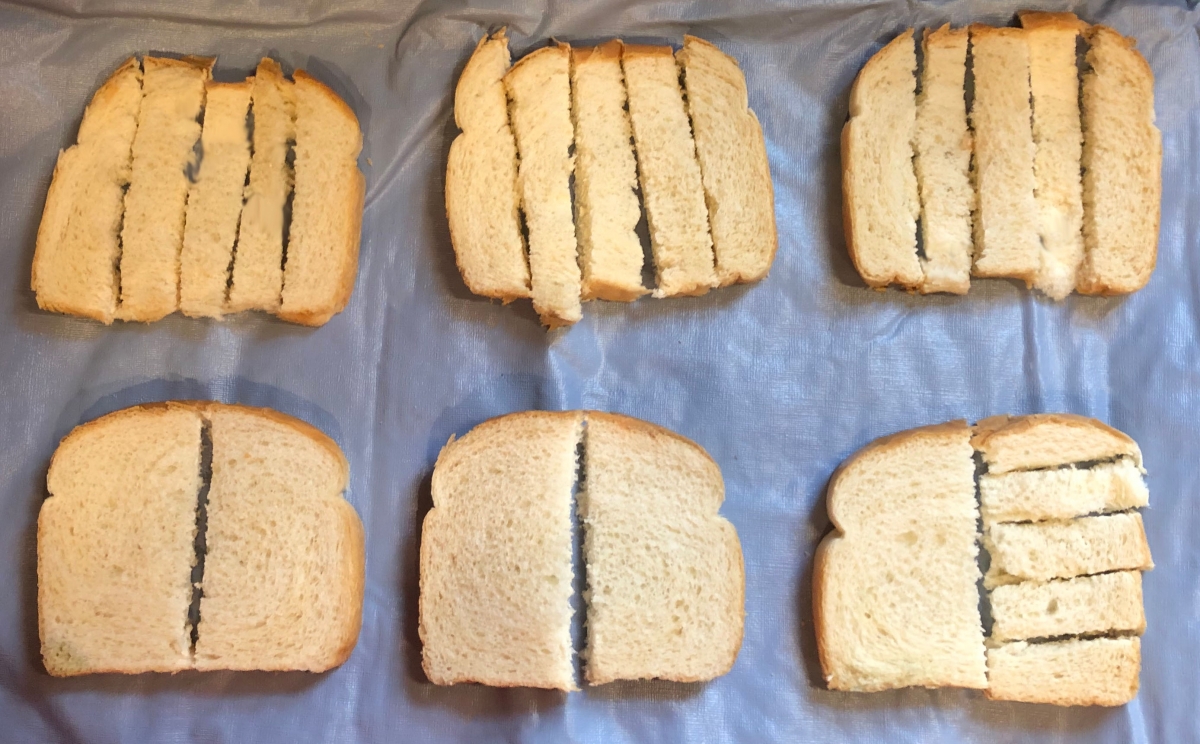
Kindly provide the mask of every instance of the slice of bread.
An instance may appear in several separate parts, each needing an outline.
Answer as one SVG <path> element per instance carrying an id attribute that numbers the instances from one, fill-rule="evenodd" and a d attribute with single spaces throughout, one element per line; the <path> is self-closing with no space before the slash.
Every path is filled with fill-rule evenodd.
<path id="1" fill-rule="evenodd" d="M 250 145 L 247 121 L 253 79 L 238 83 L 207 82 L 205 86 L 205 110 L 201 136 L 202 160 L 197 178 L 189 192 L 180 264 L 180 311 L 189 316 L 219 317 L 223 315 L 243 200 L 243 193 L 250 161 Z"/>
<path id="2" fill-rule="evenodd" d="M 592 685 L 623 679 L 709 680 L 730 671 L 741 645 L 744 619 L 744 573 L 742 552 L 734 526 L 716 513 L 725 496 L 719 467 L 702 448 L 687 439 L 648 423 L 620 415 L 588 412 L 585 440 L 585 481 L 580 490 L 580 515 L 585 527 L 584 550 L 588 588 L 586 675 Z"/>
<path id="3" fill-rule="evenodd" d="M 993 620 L 991 639 L 1001 641 L 1021 639 L 1059 637 L 1069 635 L 1092 635 L 1112 632 L 1141 634 L 1145 627 L 1140 571 L 1120 571 L 1112 573 L 1043 582 L 1030 581 L 995 587 L 989 598 Z"/>
<path id="4" fill-rule="evenodd" d="M 342 496 L 348 482 L 349 466 L 339 447 L 322 432 L 298 420 L 269 410 L 211 404 L 206 407 L 212 442 L 212 478 L 207 500 L 206 547 L 195 659 L 195 669 L 290 670 L 323 671 L 344 663 L 354 648 L 360 628 L 364 579 L 364 535 L 357 512 Z"/>
<path id="5" fill-rule="evenodd" d="M 1079 83 L 1076 62 L 1076 41 L 1086 25 L 1071 13 L 1020 12 L 1021 26 L 1026 29 L 1030 53 L 1030 84 L 1032 95 L 1032 128 L 1036 149 L 1034 162 L 1035 194 L 1038 211 L 1038 232 L 1041 242 L 1040 264 L 1033 285 L 1053 299 L 1061 300 L 1074 290 L 1078 267 L 1083 258 L 1081 170 L 1082 136 L 1079 103 Z"/>
<path id="6" fill-rule="evenodd" d="M 1087 294 L 1115 294 L 1136 291 L 1147 283 L 1156 263 L 1160 215 L 1162 146 L 1161 135 L 1154 123 L 1153 72 L 1131 40 L 1104 26 L 1095 26 L 1086 34 L 1090 47 L 1086 57 L 1089 70 L 1083 77 L 1082 92 L 1084 141 L 1082 153 L 1085 257 L 1078 278 L 1078 291 Z"/>
<path id="7" fill-rule="evenodd" d="M 844 462 L 830 481 L 826 506 L 835 530 L 821 541 L 814 563 L 814 608 L 819 654 L 830 689 L 870 691 L 909 686 L 986 688 L 984 645 L 977 588 L 979 578 L 973 453 L 967 423 L 957 421 L 908 431 L 877 440 Z"/>
<path id="8" fill-rule="evenodd" d="M 917 253 L 917 221 L 920 211 L 913 143 L 916 126 L 916 52 L 911 28 L 893 39 L 866 63 L 850 90 L 849 118 L 842 130 L 841 149 L 844 229 L 848 250 L 858 272 L 868 286 L 881 289 L 895 283 L 912 290 L 921 287 L 925 278 Z"/>
<path id="9" fill-rule="evenodd" d="M 978 205 L 974 223 L 976 252 L 973 273 L 981 277 L 1005 277 L 1025 280 L 1029 285 L 1035 281 L 1041 264 L 1041 245 L 1038 232 L 1038 211 L 1035 199 L 1034 154 L 1030 92 L 1030 50 L 1025 29 L 971 25 L 970 35 L 974 82 L 974 97 L 970 114 L 974 135 L 974 173 Z"/>
<path id="10" fill-rule="evenodd" d="M 981 452 L 989 473 L 996 474 L 1011 471 L 1058 467 L 1067 464 L 1109 460 L 1129 456 L 1140 470 L 1143 458 L 1137 444 L 1125 434 L 1094 419 L 1072 414 L 1036 414 L 1015 417 L 997 416 L 980 420 L 974 427 L 973 446 Z"/>
<path id="11" fill-rule="evenodd" d="M 635 229 L 642 213 L 636 193 L 637 174 L 621 64 L 621 41 L 613 40 L 594 48 L 574 49 L 571 53 L 571 89 L 576 163 L 575 212 L 584 299 L 631 301 L 649 292 L 642 284 L 643 250 Z"/>
<path id="12" fill-rule="evenodd" d="M 985 693 L 989 699 L 1064 705 L 1088 705 L 1119 706 L 1131 701 L 1137 695 L 1140 666 L 1140 639 L 1136 637 L 1077 639 L 1045 643 L 1015 642 L 988 649 L 988 666 L 989 686 Z"/>
<path id="13" fill-rule="evenodd" d="M 321 326 L 346 306 L 355 284 L 365 195 L 365 179 L 356 162 L 362 148 L 362 136 L 357 118 L 348 105 L 329 88 L 301 69 L 292 74 L 296 116 L 294 197 L 284 265 L 281 303 L 277 315 L 284 320 L 311 326 Z"/>
<path id="14" fill-rule="evenodd" d="M 119 289 L 116 268 L 120 253 L 119 233 L 124 207 L 124 187 L 130 182 L 131 153 L 141 102 L 141 66 L 136 58 L 131 58 L 114 71 L 91 99 L 79 128 L 77 143 L 59 154 L 40 223 L 33 262 L 31 284 L 41 309 L 87 317 L 109 324 L 115 318 Z"/>
<path id="15" fill-rule="evenodd" d="M 1140 513 L 1125 513 L 1030 523 L 1001 523 L 992 525 L 985 534 L 985 546 L 992 559 L 985 583 L 988 588 L 1017 580 L 1043 581 L 1120 570 L 1150 570 L 1153 565 Z"/>
<path id="16" fill-rule="evenodd" d="M 439 455 L 432 479 L 433 507 L 424 518 L 420 551 L 420 636 L 423 646 L 423 668 L 434 684 L 477 682 L 495 686 L 523 686 L 576 690 L 570 632 L 572 613 L 572 496 L 583 415 L 579 412 L 525 412 L 485 421 L 457 440 L 452 438 Z"/>
<path id="17" fill-rule="evenodd" d="M 995 522 L 1061 520 L 1089 514 L 1113 512 L 1142 507 L 1148 504 L 1149 494 L 1141 473 L 1131 458 L 1124 457 L 1116 461 L 1081 469 L 1073 467 L 1031 471 L 1016 471 L 999 475 L 985 474 L 979 480 L 981 511 L 985 525 Z"/>
<path id="18" fill-rule="evenodd" d="M 447 216 L 458 267 L 468 288 L 474 293 L 508 302 L 531 295 L 528 260 L 519 222 L 516 144 L 509 124 L 507 94 L 502 80 L 511 62 L 504 28 L 494 34 L 481 39 L 460 77 L 455 90 L 454 116 L 460 133 L 451 145 L 446 172 L 445 193 Z"/>
<path id="19" fill-rule="evenodd" d="M 773 188 L 761 125 L 748 104 L 748 93 L 744 76 L 736 61 L 709 42 L 685 34 L 683 47 L 676 55 L 681 70 L 707 205 L 717 279 L 720 285 L 758 281 L 767 275 L 777 248 Z"/>
<path id="20" fill-rule="evenodd" d="M 73 430 L 56 449 L 46 478 L 50 496 L 42 505 L 38 521 L 38 612 L 42 655 L 47 671 L 55 677 L 101 672 L 175 671 L 191 667 L 191 628 L 187 617 L 192 594 L 197 499 L 201 486 L 201 416 L 193 407 L 168 403 L 135 407 L 110 414 Z"/>
<path id="21" fill-rule="evenodd" d="M 642 192 L 657 280 L 654 297 L 701 295 L 718 284 L 701 171 L 679 80 L 679 73 L 671 47 L 624 45 L 622 61 Z"/>
<path id="22" fill-rule="evenodd" d="M 947 24 L 934 31 L 926 30 L 923 40 L 923 64 L 914 135 L 915 155 L 914 163 L 921 199 L 921 227 L 924 256 L 920 261 L 924 279 L 919 288 L 922 293 L 945 292 L 964 294 L 969 290 L 973 252 L 972 219 L 975 197 L 970 175 L 972 136 L 968 128 L 964 89 L 968 35 L 967 29 L 952 30 Z"/>
<path id="23" fill-rule="evenodd" d="M 148 56 L 143 59 L 143 96 L 132 151 L 132 168 L 121 234 L 119 319 L 147 322 L 157 321 L 179 308 L 180 255 L 183 242 L 189 182 L 187 171 L 195 162 L 194 147 L 202 132 L 198 120 L 204 103 L 205 83 L 210 79 L 214 58 L 186 57 L 180 60 Z"/>
<path id="24" fill-rule="evenodd" d="M 253 152 L 246 186 L 228 300 L 228 312 L 251 310 L 278 311 L 281 299 L 283 278 L 284 209 L 292 189 L 293 172 L 287 158 L 295 138 L 295 107 L 292 83 L 284 77 L 277 62 L 263 57 L 256 70 L 252 89 L 253 137 Z"/>

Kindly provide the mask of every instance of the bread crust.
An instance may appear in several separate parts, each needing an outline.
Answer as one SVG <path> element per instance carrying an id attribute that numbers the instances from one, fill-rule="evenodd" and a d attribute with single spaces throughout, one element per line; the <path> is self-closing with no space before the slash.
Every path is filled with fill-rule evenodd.
<path id="1" fill-rule="evenodd" d="M 1138 468 L 1142 469 L 1142 457 L 1140 449 L 1134 440 L 1126 434 L 1096 419 L 1076 414 L 1062 413 L 1032 414 L 1019 416 L 999 415 L 982 419 L 975 424 L 971 441 L 972 447 L 983 454 L 986 460 L 995 442 L 1003 438 L 1033 434 L 1041 425 L 1058 425 L 1081 429 L 1097 430 L 1113 437 L 1119 445 L 1116 456 L 1128 456 L 1133 458 Z"/>
<path id="2" fill-rule="evenodd" d="M 1043 29 L 1076 32 L 1081 32 L 1088 28 L 1089 24 L 1080 20 L 1074 13 L 1066 12 L 1019 11 L 1017 15 L 1022 28 L 1029 30 L 1039 30 Z"/>

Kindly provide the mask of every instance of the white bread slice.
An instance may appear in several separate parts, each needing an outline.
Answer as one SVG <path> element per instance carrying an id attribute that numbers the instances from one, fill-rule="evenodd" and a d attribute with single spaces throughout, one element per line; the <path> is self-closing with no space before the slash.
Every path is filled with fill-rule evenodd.
<path id="1" fill-rule="evenodd" d="M 1138 468 L 1142 468 L 1142 456 L 1137 444 L 1125 434 L 1094 419 L 1072 414 L 1035 414 L 1023 416 L 996 416 L 981 420 L 975 424 L 972 445 L 981 452 L 989 473 L 996 474 L 1012 471 L 1056 467 L 1067 464 L 1130 457 Z"/>
<path id="2" fill-rule="evenodd" d="M 1137 695 L 1140 666 L 1140 639 L 1136 637 L 1081 639 L 1044 643 L 1015 642 L 988 649 L 989 688 L 984 693 L 991 699 L 1062 705 L 1087 705 L 1120 706 L 1130 701 Z"/>
<path id="3" fill-rule="evenodd" d="M 197 120 L 203 107 L 206 81 L 210 79 L 214 58 L 189 57 L 179 60 L 146 56 L 143 61 L 143 98 L 138 118 L 138 129 L 132 145 L 132 169 L 129 187 L 125 197 L 125 209 L 121 237 L 119 319 L 147 322 L 158 320 L 178 309 L 180 254 L 184 237 L 186 204 L 189 188 L 187 170 L 194 162 L 194 147 L 201 134 L 201 126 Z"/>
<path id="4" fill-rule="evenodd" d="M 1147 283 L 1156 261 L 1160 215 L 1162 147 L 1160 132 L 1155 125 L 1152 70 L 1135 47 L 1135 41 L 1103 26 L 1094 26 L 1087 35 L 1090 46 L 1086 59 L 1091 70 L 1084 75 L 1082 90 L 1084 141 L 1082 154 L 1085 257 L 1079 273 L 1077 291 L 1087 294 L 1115 294 L 1136 291 Z"/>
<path id="5" fill-rule="evenodd" d="M 445 195 L 448 222 L 458 267 L 468 288 L 476 294 L 508 301 L 530 296 L 529 267 L 519 221 L 518 205 L 516 144 L 509 124 L 507 94 L 502 80 L 510 64 L 508 41 L 503 28 L 495 34 L 481 39 L 458 80 L 455 92 L 455 121 L 461 132 L 451 145 L 446 172 Z"/>
<path id="6" fill-rule="evenodd" d="M 118 67 L 93 96 L 80 125 L 76 144 L 59 153 L 38 232 L 31 281 L 39 307 L 45 310 L 83 316 L 109 324 L 115 316 L 119 289 L 116 270 L 120 250 L 119 235 L 123 212 L 124 190 L 130 179 L 131 153 L 141 101 L 141 68 L 137 58 L 131 58 Z"/>
<path id="7" fill-rule="evenodd" d="M 654 297 L 701 295 L 718 284 L 701 171 L 679 81 L 679 73 L 671 47 L 625 45 L 621 54 L 641 186 L 657 280 Z"/>
<path id="8" fill-rule="evenodd" d="M 575 211 L 584 299 L 631 301 L 649 292 L 642 284 L 643 250 L 635 229 L 642 213 L 635 190 L 637 186 L 636 162 L 631 143 L 632 136 L 621 64 L 621 41 L 613 40 L 594 48 L 574 49 L 571 53 L 571 88 L 576 160 Z"/>
<path id="9" fill-rule="evenodd" d="M 1000 523 L 992 525 L 985 534 L 985 546 L 991 556 L 991 565 L 984 584 L 989 588 L 1022 579 L 1041 581 L 1120 570 L 1150 570 L 1153 566 L 1141 516 L 1138 512 L 1029 523 Z"/>
<path id="10" fill-rule="evenodd" d="M 1082 136 L 1079 103 L 1079 83 L 1076 62 L 1076 40 L 1086 25 L 1070 13 L 1020 12 L 1021 26 L 1026 29 L 1030 53 L 1030 82 L 1033 114 L 1032 128 L 1036 149 L 1034 165 L 1038 214 L 1038 231 L 1041 241 L 1040 265 L 1033 285 L 1053 299 L 1061 300 L 1074 290 L 1077 270 L 1083 257 L 1081 167 Z"/>
<path id="11" fill-rule="evenodd" d="M 250 161 L 250 142 L 246 124 L 253 80 L 237 83 L 225 83 L 209 81 L 205 84 L 205 110 L 201 136 L 202 158 L 198 175 L 189 192 L 183 241 L 180 259 L 180 311 L 189 316 L 221 317 L 224 310 L 247 173 Z"/>
<path id="12" fill-rule="evenodd" d="M 580 490 L 580 515 L 585 527 L 584 550 L 588 588 L 586 675 L 592 685 L 623 679 L 709 680 L 731 669 L 741 644 L 744 618 L 744 573 L 742 553 L 735 527 L 717 513 L 725 494 L 719 467 L 698 444 L 660 427 L 621 415 L 588 412 L 585 440 L 585 483 Z"/>
<path id="13" fill-rule="evenodd" d="M 735 60 L 710 43 L 693 36 L 685 35 L 682 49 L 676 55 L 683 77 L 688 108 L 706 197 L 717 279 L 720 285 L 758 281 L 767 275 L 777 250 L 773 188 L 761 125 L 749 106 L 745 77 Z"/>
<path id="14" fill-rule="evenodd" d="M 971 214 L 976 200 L 970 176 L 972 137 L 968 128 L 964 91 L 968 34 L 966 29 L 952 30 L 947 24 L 934 31 L 926 30 L 923 40 L 923 66 L 920 92 L 917 97 L 914 164 L 921 198 L 921 225 L 924 253 L 921 263 L 924 279 L 919 288 L 922 293 L 945 292 L 964 294 L 969 290 L 973 251 Z"/>
<path id="15" fill-rule="evenodd" d="M 973 272 L 975 276 L 1018 278 L 1032 284 L 1040 267 L 1041 248 L 1038 232 L 1038 211 L 1035 199 L 1034 156 L 1030 98 L 1030 54 L 1026 30 L 972 25 L 970 31 L 975 93 L 970 114 L 974 135 L 974 171 L 978 205 L 974 223 L 976 252 Z"/>
<path id="16" fill-rule="evenodd" d="M 876 440 L 843 463 L 830 481 L 827 510 L 836 530 L 821 541 L 814 563 L 814 608 L 819 654 L 830 689 L 870 691 L 909 686 L 986 688 L 983 630 L 979 611 L 975 485 L 969 427 L 962 420 L 936 426 L 919 428 Z"/>
<path id="17" fill-rule="evenodd" d="M 203 410 L 210 423 L 212 446 L 212 481 L 208 492 L 206 546 L 195 658 L 195 669 L 288 670 L 322 671 L 343 664 L 354 648 L 360 628 L 364 580 L 363 528 L 356 512 L 342 496 L 348 481 L 348 463 L 338 446 L 322 432 L 301 421 L 270 410 L 208 403 Z"/>
<path id="18" fill-rule="evenodd" d="M 296 112 L 295 175 L 293 206 L 284 266 L 281 303 L 277 315 L 284 320 L 311 326 L 321 326 L 346 306 L 354 287 L 357 270 L 366 181 L 356 162 L 363 144 L 358 119 L 348 105 L 329 88 L 302 70 L 293 73 L 293 92 Z"/>
<path id="19" fill-rule="evenodd" d="M 1141 575 L 1140 571 L 1120 571 L 1111 573 L 1045 582 L 1028 581 L 996 587 L 990 594 L 991 613 L 994 621 L 990 638 L 997 641 L 1095 634 L 1112 632 L 1142 634 L 1146 625 L 1143 609 Z"/>
<path id="20" fill-rule="evenodd" d="M 282 295 L 284 210 L 293 182 L 293 171 L 286 159 L 295 137 L 295 107 L 292 83 L 283 76 L 280 66 L 269 58 L 262 58 L 253 79 L 252 108 L 254 123 L 252 156 L 239 229 L 228 302 L 228 311 L 262 310 L 270 312 L 278 311 Z"/>
<path id="21" fill-rule="evenodd" d="M 981 512 L 985 525 L 1006 521 L 1034 521 L 1071 518 L 1088 514 L 1120 511 L 1147 506 L 1149 497 L 1148 490 L 1140 472 L 1132 459 L 1124 457 L 1114 462 L 1101 464 L 1085 469 L 1070 467 L 1047 470 L 1009 472 L 1001 475 L 984 474 L 979 480 Z"/>
<path id="22" fill-rule="evenodd" d="M 842 130 L 841 143 L 844 230 L 850 256 L 867 286 L 882 289 L 893 283 L 916 290 L 925 280 L 917 254 L 916 223 L 921 210 L 914 164 L 913 138 L 916 126 L 916 55 L 911 28 L 893 39 L 870 59 L 858 75 L 850 91 L 849 118 Z"/>
<path id="23" fill-rule="evenodd" d="M 533 304 L 543 324 L 551 328 L 573 324 L 581 318 L 581 279 L 570 189 L 574 160 L 570 150 L 575 135 L 571 120 L 570 45 L 560 44 L 538 50 L 523 58 L 503 77 L 510 101 L 511 122 L 520 156 L 518 182 L 529 238 L 529 261 Z"/>
<path id="24" fill-rule="evenodd" d="M 576 474 L 576 451 L 581 435 L 581 412 L 525 412 L 496 418 L 478 425 L 459 440 L 452 439 L 440 453 L 432 477 L 433 506 L 424 519 L 420 551 L 419 633 L 423 646 L 423 668 L 435 685 L 477 681 L 488 685 L 575 689 L 570 629 L 572 614 L 572 491 Z"/>
<path id="25" fill-rule="evenodd" d="M 113 413 L 74 429 L 60 444 L 51 461 L 47 481 L 50 497 L 43 503 L 38 520 L 38 612 L 42 654 L 47 671 L 54 676 L 107 672 L 175 671 L 191 667 L 191 643 L 188 610 L 191 601 L 197 500 L 201 484 L 201 415 L 191 407 L 167 403 L 135 407 Z"/>

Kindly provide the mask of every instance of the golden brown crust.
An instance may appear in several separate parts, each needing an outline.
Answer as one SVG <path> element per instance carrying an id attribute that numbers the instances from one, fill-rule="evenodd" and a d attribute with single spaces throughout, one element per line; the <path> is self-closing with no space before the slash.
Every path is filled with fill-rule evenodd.
<path id="1" fill-rule="evenodd" d="M 1074 13 L 1065 12 L 1018 11 L 1018 18 L 1023 29 L 1030 30 L 1051 30 L 1075 32 L 1081 32 L 1088 28 L 1088 24 L 1080 20 Z"/>
<path id="2" fill-rule="evenodd" d="M 662 45 L 623 44 L 622 55 L 623 58 L 656 57 L 674 57 L 674 52 L 670 46 Z"/>
<path id="3" fill-rule="evenodd" d="M 505 77 L 513 74 L 527 64 L 532 64 L 542 57 L 550 55 L 557 56 L 565 55 L 569 57 L 571 48 L 567 43 L 560 43 L 540 48 L 528 54 L 512 65 L 506 73 Z"/>
<path id="4" fill-rule="evenodd" d="M 968 25 L 969 32 L 972 37 L 995 37 L 1021 39 L 1026 38 L 1028 31 L 1022 28 L 1008 27 L 994 27 L 977 23 Z"/>
<path id="5" fill-rule="evenodd" d="M 571 48 L 572 63 L 578 65 L 586 64 L 593 59 L 600 61 L 620 61 L 624 45 L 620 39 L 613 39 L 594 47 Z"/>
<path id="6" fill-rule="evenodd" d="M 201 72 L 206 80 L 210 78 L 212 69 L 216 61 L 216 57 L 203 57 L 189 55 L 179 59 L 146 55 L 143 59 L 143 68 L 146 73 L 156 70 L 173 68 L 186 69 L 193 69 Z"/>

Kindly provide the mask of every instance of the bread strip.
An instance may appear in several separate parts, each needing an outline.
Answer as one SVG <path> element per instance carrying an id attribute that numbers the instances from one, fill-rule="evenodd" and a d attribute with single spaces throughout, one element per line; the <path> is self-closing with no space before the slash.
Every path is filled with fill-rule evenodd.
<path id="1" fill-rule="evenodd" d="M 571 53 L 572 114 L 574 119 L 576 151 L 575 212 L 582 272 L 582 294 L 584 299 L 631 301 L 649 291 L 642 285 L 643 249 L 635 229 L 642 213 L 635 191 L 637 184 L 636 163 L 631 144 L 632 137 L 620 60 L 622 45 L 619 40 L 613 40 L 593 49 L 574 49 Z"/>
<path id="2" fill-rule="evenodd" d="M 1134 46 L 1135 42 L 1104 26 L 1094 26 L 1088 33 L 1090 48 L 1086 56 L 1090 71 L 1084 75 L 1082 94 L 1084 138 L 1082 161 L 1084 171 L 1083 186 L 1085 258 L 1079 273 L 1077 290 L 1082 293 L 1110 295 L 1135 291 L 1147 283 L 1156 263 L 1161 203 L 1162 136 L 1154 123 L 1153 72 Z"/>
<path id="3" fill-rule="evenodd" d="M 1035 193 L 1038 211 L 1038 230 L 1042 248 L 1034 285 L 1053 299 L 1063 300 L 1074 288 L 1076 273 L 1083 256 L 1080 162 L 1082 138 L 1079 105 L 1079 83 L 1076 62 L 1076 39 L 1086 26 L 1070 13 L 1020 12 L 1021 26 L 1027 29 L 1030 52 L 1030 81 L 1033 103 L 1033 133 L 1036 149 L 1034 168 L 1036 182 Z"/>
<path id="4" fill-rule="evenodd" d="M 989 473 L 996 474 L 1012 471 L 1054 467 L 1074 463 L 1109 460 L 1129 456 L 1140 470 L 1143 459 L 1138 445 L 1127 435 L 1097 420 L 1073 414 L 1036 414 L 1015 417 L 997 416 L 980 420 L 973 428 L 972 445 L 981 452 Z"/>
<path id="5" fill-rule="evenodd" d="M 1034 521 L 1072 518 L 1089 514 L 1119 511 L 1147 506 L 1149 497 L 1148 489 L 1137 467 L 1130 458 L 1122 458 L 1116 462 L 1099 464 L 1092 468 L 1078 469 L 1073 467 L 1033 471 L 1018 471 L 998 475 L 986 474 L 979 478 L 981 510 L 985 525 L 1006 521 Z"/>
<path id="6" fill-rule="evenodd" d="M 224 310 L 230 270 L 242 207 L 242 200 L 250 158 L 250 145 L 246 122 L 250 102 L 252 79 L 239 83 L 207 82 L 205 111 L 201 142 L 203 156 L 198 176 L 189 193 L 183 243 L 180 260 L 180 309 L 187 316 L 221 317 Z"/>
<path id="7" fill-rule="evenodd" d="M 952 30 L 948 23 L 935 31 L 926 31 L 923 41 L 924 60 L 920 93 L 917 98 L 916 126 L 914 139 L 916 154 L 914 162 L 921 198 L 921 225 L 925 257 L 920 260 L 924 278 L 920 286 L 921 293 L 939 292 L 966 293 L 970 285 L 970 271 L 973 252 L 971 217 L 975 197 L 970 178 L 972 138 L 967 126 L 965 100 L 963 91 L 968 38 L 967 29 Z"/>
<path id="8" fill-rule="evenodd" d="M 530 296 L 529 267 L 519 221 L 518 205 L 516 144 L 509 124 L 507 96 L 502 79 L 509 67 L 510 59 L 505 29 L 481 39 L 460 77 L 455 90 L 455 121 L 461 132 L 451 145 L 446 172 L 445 193 L 447 216 L 458 267 L 468 288 L 476 294 L 508 301 Z"/>
<path id="9" fill-rule="evenodd" d="M 214 59 L 189 57 L 179 60 L 147 56 L 143 61 L 143 98 L 132 148 L 132 172 L 128 191 L 125 196 L 125 213 L 121 236 L 120 279 L 121 295 L 117 318 L 147 322 L 158 320 L 178 309 L 180 255 L 184 236 L 186 203 L 189 189 L 187 169 L 194 164 L 194 147 L 201 133 L 201 126 L 197 121 L 204 103 L 205 82 L 210 79 Z"/>
<path id="10" fill-rule="evenodd" d="M 682 50 L 675 55 L 683 74 L 687 101 L 705 193 L 715 261 L 716 276 L 720 285 L 758 281 L 768 274 L 777 247 L 773 189 L 763 134 L 759 121 L 749 107 L 745 78 L 736 61 L 708 42 L 685 34 Z"/>
<path id="11" fill-rule="evenodd" d="M 1088 705 L 1119 706 L 1131 701 L 1137 695 L 1140 666 L 1140 638 L 1127 638 L 1076 640 L 1031 644 L 1024 642 L 1016 642 L 989 649 L 987 653 L 989 684 L 985 694 L 991 699 L 1062 705 Z"/>
<path id="12" fill-rule="evenodd" d="M 642 192 L 649 230 L 657 280 L 654 297 L 701 295 L 718 284 L 701 172 L 679 81 L 679 73 L 670 47 L 624 45 L 622 61 Z"/>
<path id="13" fill-rule="evenodd" d="M 302 70 L 297 70 L 293 76 L 296 117 L 295 168 L 295 190 L 283 278 L 282 298 L 278 316 L 284 320 L 319 327 L 345 307 L 353 290 L 357 269 L 366 180 L 356 164 L 362 145 L 362 136 L 356 116 L 349 106 L 329 88 Z"/>
<path id="14" fill-rule="evenodd" d="M 292 83 L 284 77 L 279 65 L 269 58 L 262 58 L 253 79 L 252 106 L 254 120 L 253 151 L 239 229 L 228 300 L 228 311 L 262 310 L 272 312 L 279 309 L 283 280 L 283 237 L 285 204 L 292 189 L 293 171 L 286 158 L 295 136 L 295 107 Z"/>
<path id="15" fill-rule="evenodd" d="M 994 622 L 991 637 L 995 640 L 1010 640 L 1096 634 L 1112 632 L 1141 634 L 1146 626 L 1142 602 L 1141 572 L 1137 571 L 1123 571 L 1112 573 L 1045 582 L 1024 582 L 995 587 L 989 599 Z"/>
<path id="16" fill-rule="evenodd" d="M 33 262 L 31 284 L 41 309 L 87 317 L 109 324 L 115 316 L 119 289 L 116 270 L 120 250 L 119 233 L 123 211 L 124 188 L 130 179 L 132 142 L 135 136 L 141 99 L 141 66 L 135 57 L 124 62 L 94 94 L 80 124 L 77 143 L 59 154 L 40 223 Z"/>
<path id="17" fill-rule="evenodd" d="M 1030 97 L 1030 54 L 1026 30 L 972 25 L 970 29 L 975 91 L 970 117 L 975 137 L 975 173 L 978 208 L 975 220 L 975 238 L 976 252 L 973 272 L 975 276 L 1018 278 L 1032 284 L 1040 268 L 1041 247 L 1038 234 L 1038 212 L 1034 194 L 1034 146 L 1032 133 Z"/>
<path id="18" fill-rule="evenodd" d="M 1140 513 L 1132 512 L 1080 518 L 1072 520 L 1029 523 L 1002 523 L 992 525 L 985 534 L 985 545 L 991 557 L 991 565 L 984 584 L 989 588 L 1021 579 L 1041 581 L 1120 570 L 1150 570 L 1153 565 Z"/>

